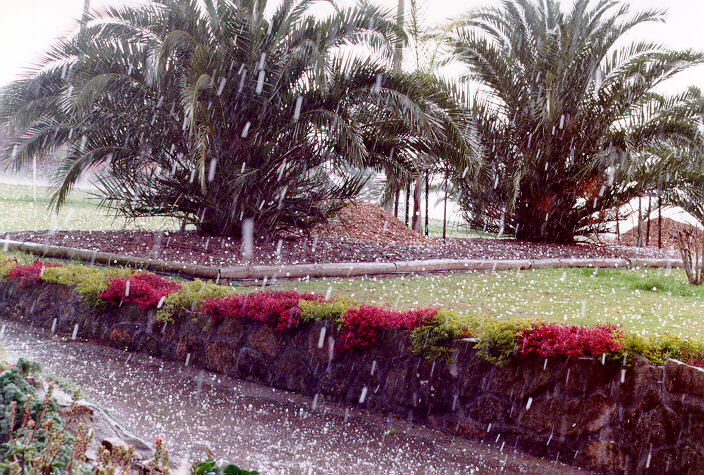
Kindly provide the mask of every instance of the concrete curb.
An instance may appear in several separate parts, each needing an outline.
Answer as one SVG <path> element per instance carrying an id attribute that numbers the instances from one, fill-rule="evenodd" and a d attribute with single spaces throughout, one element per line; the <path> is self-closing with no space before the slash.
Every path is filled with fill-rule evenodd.
<path id="1" fill-rule="evenodd" d="M 3 251 L 16 250 L 39 256 L 66 259 L 77 259 L 85 262 L 115 265 L 125 265 L 197 278 L 216 280 L 245 280 L 271 278 L 334 277 L 350 277 L 389 274 L 402 274 L 424 272 L 520 270 L 557 268 L 681 268 L 683 264 L 680 259 L 621 258 L 586 259 L 568 258 L 492 260 L 484 259 L 438 259 L 419 261 L 306 264 L 280 265 L 249 265 L 219 268 L 210 266 L 178 263 L 155 259 L 149 259 L 110 253 L 83 250 L 74 248 L 1 239 L 0 244 Z"/>

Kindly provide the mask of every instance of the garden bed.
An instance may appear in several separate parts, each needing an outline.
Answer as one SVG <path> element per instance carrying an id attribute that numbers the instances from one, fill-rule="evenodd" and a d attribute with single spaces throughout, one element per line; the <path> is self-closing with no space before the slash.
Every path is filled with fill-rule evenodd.
<path id="1" fill-rule="evenodd" d="M 163 232 L 133 231 L 47 231 L 7 233 L 4 237 L 10 240 L 54 245 L 144 258 L 165 260 L 177 263 L 206 265 L 216 267 L 228 267 L 255 264 L 271 265 L 276 264 L 391 262 L 439 259 L 468 259 L 501 260 L 558 258 L 602 259 L 607 258 L 679 258 L 678 254 L 672 251 L 625 246 L 584 244 L 564 245 L 530 243 L 501 239 L 463 238 L 448 239 L 446 243 L 438 239 L 430 240 L 430 244 L 411 244 L 383 243 L 366 240 L 343 239 L 311 236 L 284 240 L 278 241 L 255 243 L 253 257 L 247 260 L 242 254 L 240 242 L 226 238 L 201 236 L 194 231 L 171 231 Z"/>
<path id="2" fill-rule="evenodd" d="M 578 326 L 527 320 L 506 320 L 454 313 L 438 308 L 396 310 L 290 291 L 238 294 L 231 288 L 200 282 L 177 283 L 140 270 L 91 268 L 75 265 L 50 267 L 38 261 L 26 266 L 7 259 L 0 270 L 7 282 L 0 284 L 0 312 L 5 318 L 146 353 L 311 396 L 360 405 L 376 411 L 407 416 L 411 420 L 462 435 L 518 445 L 535 454 L 606 471 L 631 471 L 655 466 L 661 472 L 682 472 L 702 465 L 704 457 L 695 428 L 704 423 L 704 371 L 673 359 L 701 366 L 704 361 L 704 345 L 672 337 L 644 339 L 619 326 Z"/>

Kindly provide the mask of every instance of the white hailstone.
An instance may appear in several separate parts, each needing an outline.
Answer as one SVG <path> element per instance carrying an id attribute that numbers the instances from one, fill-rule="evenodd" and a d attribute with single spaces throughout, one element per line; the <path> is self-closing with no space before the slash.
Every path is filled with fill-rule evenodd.
<path id="1" fill-rule="evenodd" d="M 216 167 L 217 163 L 217 159 L 216 158 L 212 158 L 210 162 L 210 164 L 208 174 L 208 182 L 212 182 L 215 176 Z"/>
<path id="2" fill-rule="evenodd" d="M 253 248 L 254 238 L 253 234 L 254 228 L 252 219 L 248 219 L 243 221 L 242 226 L 242 252 L 243 256 L 247 259 L 251 259 L 253 256 Z"/>
<path id="3" fill-rule="evenodd" d="M 240 81 L 238 87 L 238 93 L 242 91 L 243 90 L 244 84 L 247 74 L 247 70 L 245 67 L 241 72 L 241 76 Z"/>
<path id="4" fill-rule="evenodd" d="M 299 120 L 300 116 L 303 99 L 303 97 L 302 96 L 298 96 L 295 107 L 293 116 L 293 120 L 294 122 Z"/>
<path id="5" fill-rule="evenodd" d="M 242 138 L 246 138 L 248 134 L 249 130 L 251 126 L 251 122 L 249 120 L 245 125 L 242 131 L 241 136 Z"/>
<path id="6" fill-rule="evenodd" d="M 258 95 L 262 93 L 264 84 L 265 74 L 265 70 L 263 69 L 259 71 L 259 72 L 256 89 L 255 88 L 255 93 Z"/>
<path id="7" fill-rule="evenodd" d="M 221 95 L 223 91 L 226 84 L 227 80 L 224 76 L 220 81 L 219 87 L 218 88 L 216 92 L 216 95 L 219 96 Z"/>
<path id="8" fill-rule="evenodd" d="M 323 348 L 324 344 L 324 340 L 326 331 L 326 327 L 322 327 L 320 333 L 318 343 L 318 345 L 317 345 L 319 349 Z"/>
<path id="9" fill-rule="evenodd" d="M 381 90 L 382 77 L 381 73 L 378 73 L 376 76 L 376 81 L 374 86 L 373 87 L 373 92 L 377 94 L 379 94 Z"/>

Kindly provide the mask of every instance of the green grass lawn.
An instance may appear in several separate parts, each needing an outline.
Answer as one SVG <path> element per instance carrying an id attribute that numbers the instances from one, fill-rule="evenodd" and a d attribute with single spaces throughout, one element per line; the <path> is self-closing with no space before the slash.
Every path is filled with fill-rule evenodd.
<path id="1" fill-rule="evenodd" d="M 32 230 L 111 230 L 134 229 L 177 229 L 177 224 L 172 220 L 161 218 L 141 218 L 129 223 L 123 218 L 115 218 L 108 211 L 97 206 L 97 200 L 91 197 L 86 191 L 74 190 L 66 204 L 58 215 L 49 211 L 48 207 L 50 196 L 50 190 L 45 187 L 37 187 L 36 202 L 31 186 L 0 184 L 0 233 L 6 232 Z"/>
<path id="2" fill-rule="evenodd" d="M 455 221 L 448 221 L 446 228 L 446 236 L 449 238 L 496 238 L 496 235 L 478 230 L 471 229 L 466 225 L 458 223 Z M 432 219 L 431 217 L 428 224 L 429 236 L 432 237 L 442 237 L 442 220 Z"/>
<path id="3" fill-rule="evenodd" d="M 454 273 L 438 275 L 385 278 L 325 279 L 275 282 L 275 288 L 307 291 L 339 297 L 375 305 L 385 304 L 400 309 L 417 307 L 438 306 L 459 312 L 506 318 L 534 318 L 573 324 L 588 325 L 599 323 L 616 323 L 642 334 L 662 335 L 666 333 L 704 340 L 704 288 L 689 286 L 682 270 L 631 270 L 547 269 L 515 272 L 479 273 Z M 237 290 L 254 291 L 256 287 L 241 287 Z"/>

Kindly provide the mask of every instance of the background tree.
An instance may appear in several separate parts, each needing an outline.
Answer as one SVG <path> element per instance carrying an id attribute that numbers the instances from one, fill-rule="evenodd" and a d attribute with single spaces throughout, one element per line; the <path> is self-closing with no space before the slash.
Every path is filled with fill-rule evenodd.
<path id="1" fill-rule="evenodd" d="M 628 4 L 607 0 L 576 0 L 568 12 L 563 12 L 556 0 L 505 0 L 498 6 L 480 8 L 469 13 L 448 28 L 448 37 L 453 49 L 453 57 L 466 65 L 469 70 L 464 80 L 476 82 L 481 90 L 468 105 L 474 113 L 486 160 L 482 172 L 474 176 L 461 169 L 453 169 L 452 177 L 462 189 L 460 204 L 468 220 L 476 225 L 513 234 L 520 239 L 535 241 L 571 242 L 576 234 L 584 233 L 603 218 L 606 211 L 628 201 L 642 191 L 644 182 L 634 184 L 631 176 L 634 155 L 645 147 L 676 136 L 691 137 L 696 133 L 696 117 L 686 105 L 687 95 L 666 98 L 654 93 L 653 88 L 678 72 L 703 60 L 702 54 L 691 51 L 672 51 L 655 42 L 618 43 L 629 30 L 645 22 L 662 21 L 665 13 L 654 10 L 631 13 Z"/>
<path id="2" fill-rule="evenodd" d="M 240 0 L 165 0 L 132 7 L 111 7 L 90 14 L 86 25 L 74 37 L 54 43 L 36 72 L 2 90 L 0 121 L 9 125 L 13 136 L 2 157 L 18 166 L 42 151 L 66 150 L 58 169 L 53 204 L 59 209 L 78 178 L 88 169 L 99 170 L 98 181 L 104 205 L 130 217 L 163 215 L 177 217 L 207 233 L 238 236 L 245 221 L 252 220 L 256 234 L 268 236 L 289 228 L 305 228 L 335 212 L 345 200 L 355 197 L 367 178 L 366 166 L 382 158 L 379 152 L 387 140 L 372 140 L 373 131 L 383 125 L 390 140 L 399 135 L 415 139 L 406 143 L 406 149 L 431 141 L 452 142 L 462 149 L 462 137 L 444 130 L 456 112 L 442 108 L 447 91 L 422 89 L 433 84 L 390 72 L 391 53 L 400 36 L 390 13 L 364 2 L 352 8 L 336 8 L 328 18 L 316 18 L 309 13 L 310 0 L 284 0 L 270 17 L 266 15 L 266 1 Z M 371 55 L 345 54 L 350 46 L 363 46 Z"/>

